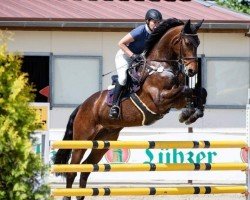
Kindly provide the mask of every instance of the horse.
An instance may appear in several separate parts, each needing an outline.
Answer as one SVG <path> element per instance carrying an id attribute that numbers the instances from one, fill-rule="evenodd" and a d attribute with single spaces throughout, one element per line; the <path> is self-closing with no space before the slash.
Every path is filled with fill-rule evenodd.
<path id="1" fill-rule="evenodd" d="M 119 132 L 125 127 L 129 127 L 145 125 L 149 125 L 160 119 L 173 108 L 178 109 L 184 108 L 179 120 L 188 124 L 192 123 L 198 118 L 203 116 L 205 97 L 203 96 L 196 105 L 192 103 L 192 97 L 199 99 L 198 97 L 202 92 L 194 90 L 185 85 L 185 76 L 192 77 L 198 72 L 197 55 L 197 48 L 199 44 L 199 39 L 197 33 L 203 21 L 193 24 L 189 20 L 185 23 L 175 18 L 171 18 L 162 22 L 150 36 L 146 44 L 145 60 L 138 70 L 141 77 L 141 88 L 129 98 L 126 99 L 121 102 L 121 112 L 118 119 L 111 119 L 109 116 L 109 107 L 106 102 L 108 91 L 106 90 L 100 91 L 94 94 L 87 99 L 73 111 L 69 118 L 65 134 L 63 140 L 118 140 Z M 86 149 L 59 149 L 54 158 L 54 164 L 67 164 L 71 156 L 71 164 L 80 164 Z M 97 164 L 102 158 L 108 149 L 93 149 L 89 155 L 81 164 Z M 73 172 L 71 173 L 66 173 L 66 187 L 71 188 L 77 173 Z M 80 174 L 80 188 L 85 188 L 90 172 Z M 70 200 L 71 197 L 64 196 L 63 200 Z M 196 106 L 186 108 L 186 106 L 191 104 Z M 84 196 L 76 198 L 83 200 Z"/>

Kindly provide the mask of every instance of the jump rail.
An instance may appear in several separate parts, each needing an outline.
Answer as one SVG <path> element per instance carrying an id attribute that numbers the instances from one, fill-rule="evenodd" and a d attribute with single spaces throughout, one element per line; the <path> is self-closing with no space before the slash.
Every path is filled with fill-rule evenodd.
<path id="1" fill-rule="evenodd" d="M 52 192 L 52 196 L 56 197 L 59 196 L 123 196 L 154 195 L 175 195 L 198 194 L 212 194 L 235 193 L 239 193 L 244 194 L 248 191 L 246 186 L 235 186 L 231 185 L 233 186 L 213 186 L 191 187 L 168 187 L 170 188 L 165 187 L 161 188 L 159 187 L 155 187 L 133 188 L 96 188 L 74 189 L 53 189 Z"/>
<path id="2" fill-rule="evenodd" d="M 51 169 L 51 173 L 58 172 L 112 172 L 135 171 L 212 171 L 217 170 L 215 171 L 222 170 L 238 170 L 245 171 L 249 168 L 247 163 L 212 163 L 214 164 L 209 163 L 191 164 L 187 163 L 179 164 L 155 164 L 149 163 L 151 164 L 93 164 L 74 164 L 68 165 L 70 164 L 58 165 L 53 165 Z"/>
<path id="3" fill-rule="evenodd" d="M 247 148 L 247 142 L 243 141 L 232 141 L 227 141 L 174 141 L 56 141 L 52 143 L 52 148 L 55 149 L 59 148 L 64 149 L 117 149 L 121 148 L 126 149 L 168 149 L 176 148 L 180 149 L 191 148 Z"/>

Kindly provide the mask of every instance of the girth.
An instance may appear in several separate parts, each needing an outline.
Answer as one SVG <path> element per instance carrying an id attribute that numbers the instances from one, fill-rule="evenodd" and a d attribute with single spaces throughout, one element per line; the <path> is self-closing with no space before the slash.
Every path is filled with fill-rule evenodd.
<path id="1" fill-rule="evenodd" d="M 137 93 L 132 93 L 130 96 L 131 101 L 134 103 L 134 104 L 139 110 L 142 114 L 143 116 L 142 125 L 150 125 L 154 123 L 156 121 L 162 118 L 163 118 L 164 115 L 163 114 L 159 114 L 155 113 L 148 108 L 140 99 L 136 94 Z"/>

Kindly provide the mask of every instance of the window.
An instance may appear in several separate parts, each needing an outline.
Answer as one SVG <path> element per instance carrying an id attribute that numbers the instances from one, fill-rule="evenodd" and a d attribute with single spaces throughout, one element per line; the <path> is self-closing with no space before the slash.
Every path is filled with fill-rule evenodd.
<path id="1" fill-rule="evenodd" d="M 51 90 L 52 96 L 52 106 L 73 107 L 80 104 L 92 94 L 100 90 L 101 88 L 102 58 L 98 56 L 53 56 L 52 73 L 52 86 Z"/>
<path id="2" fill-rule="evenodd" d="M 205 70 L 204 74 L 206 78 L 205 83 L 204 83 L 208 93 L 207 101 L 207 105 L 213 107 L 244 108 L 247 102 L 247 92 L 250 85 L 250 58 L 206 58 Z"/>
<path id="3" fill-rule="evenodd" d="M 36 88 L 35 95 L 35 102 L 48 102 L 48 95 L 46 96 L 43 95 L 40 91 L 46 87 L 49 86 L 49 70 L 50 56 L 33 56 L 29 55 L 23 57 L 22 70 L 24 72 L 28 73 L 29 83 L 34 85 L 35 90 Z"/>

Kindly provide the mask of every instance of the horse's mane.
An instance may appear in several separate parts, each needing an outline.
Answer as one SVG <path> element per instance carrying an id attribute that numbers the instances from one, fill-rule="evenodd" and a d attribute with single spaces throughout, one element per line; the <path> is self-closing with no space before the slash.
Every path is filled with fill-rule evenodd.
<path id="1" fill-rule="evenodd" d="M 168 30 L 172 28 L 177 26 L 184 25 L 184 22 L 178 19 L 174 18 L 169 18 L 169 19 L 162 21 L 158 27 L 151 33 L 149 37 L 146 41 L 145 46 L 145 52 L 146 52 L 145 56 L 147 57 L 153 48 L 154 46 Z"/>

